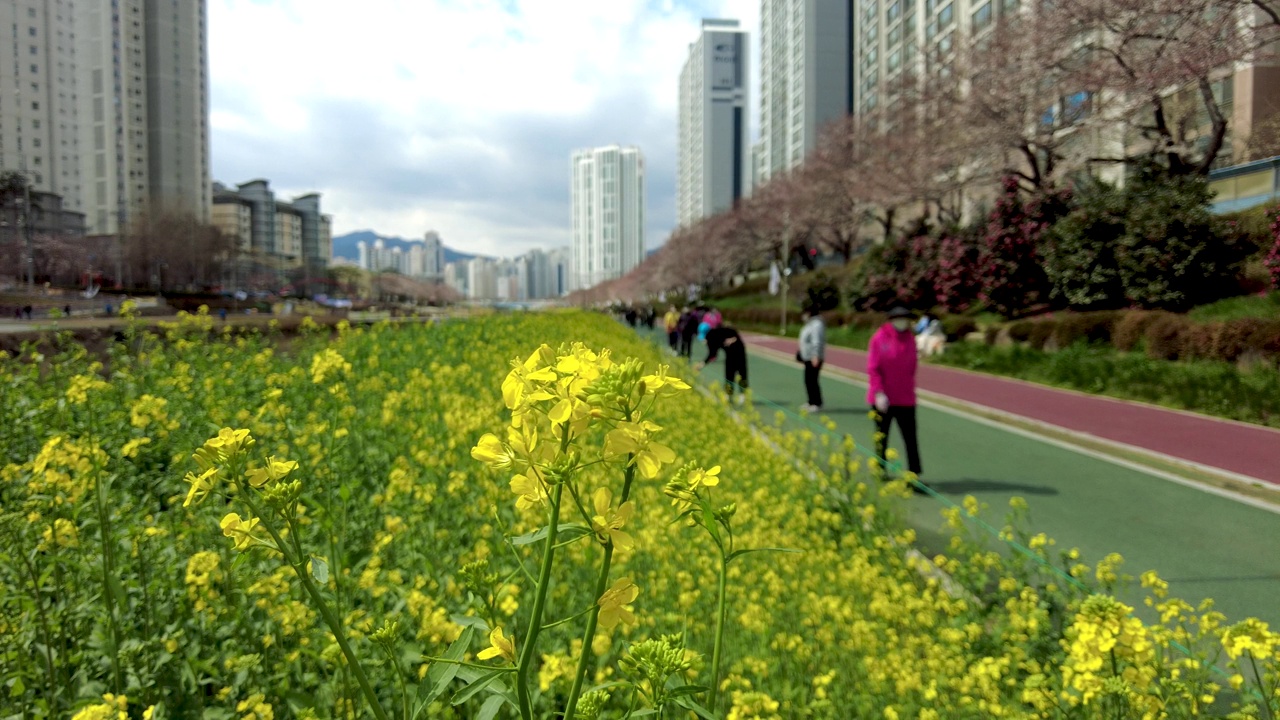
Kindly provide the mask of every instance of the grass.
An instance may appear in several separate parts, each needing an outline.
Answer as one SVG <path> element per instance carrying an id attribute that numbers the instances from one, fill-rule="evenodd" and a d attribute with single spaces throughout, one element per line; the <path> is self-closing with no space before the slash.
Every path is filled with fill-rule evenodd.
<path id="1" fill-rule="evenodd" d="M 1280 291 L 1273 291 L 1264 295 L 1257 294 L 1224 299 L 1213 303 L 1195 308 L 1188 313 L 1189 318 L 1202 322 L 1231 320 L 1243 318 L 1259 318 L 1272 319 L 1280 317 Z"/>
<path id="2" fill-rule="evenodd" d="M 1060 351 L 1048 352 L 1020 346 L 994 347 L 979 343 L 959 343 L 948 346 L 946 352 L 934 360 L 940 364 L 1124 399 L 1136 400 L 1251 423 L 1280 427 L 1280 374 L 1272 367 L 1257 367 L 1244 372 L 1230 363 L 1207 361 L 1156 361 L 1138 353 L 1123 353 L 1108 347 L 1078 343 Z"/>

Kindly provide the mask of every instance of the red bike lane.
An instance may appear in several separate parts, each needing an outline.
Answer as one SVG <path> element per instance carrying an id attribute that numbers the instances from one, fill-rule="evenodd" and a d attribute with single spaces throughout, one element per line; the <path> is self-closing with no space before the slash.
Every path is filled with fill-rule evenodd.
<path id="1" fill-rule="evenodd" d="M 921 363 L 917 378 L 919 389 L 1074 432 L 1242 475 L 1280 486 L 1280 430 L 1219 419 L 1127 401 L 1066 391 L 1023 381 Z M 828 346 L 827 365 L 865 374 L 866 352 Z M 796 340 L 755 334 L 746 336 L 747 344 L 793 355 Z"/>

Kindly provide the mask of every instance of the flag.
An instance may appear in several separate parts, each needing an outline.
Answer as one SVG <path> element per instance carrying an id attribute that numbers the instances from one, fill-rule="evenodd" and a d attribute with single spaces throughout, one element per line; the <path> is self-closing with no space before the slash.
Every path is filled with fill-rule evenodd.
<path id="1" fill-rule="evenodd" d="M 777 262 L 772 262 L 770 268 L 770 276 L 768 289 L 771 295 L 777 295 L 780 289 L 781 277 Z"/>

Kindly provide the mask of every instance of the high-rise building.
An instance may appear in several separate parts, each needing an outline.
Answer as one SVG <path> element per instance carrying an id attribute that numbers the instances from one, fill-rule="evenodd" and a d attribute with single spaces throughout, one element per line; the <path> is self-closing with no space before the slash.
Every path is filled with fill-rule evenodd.
<path id="1" fill-rule="evenodd" d="M 689 55 L 680 76 L 677 164 L 677 224 L 683 227 L 728 209 L 749 190 L 751 179 L 750 158 L 747 137 L 748 34 L 740 28 L 737 20 L 705 19 L 698 39 L 690 45 Z"/>
<path id="2" fill-rule="evenodd" d="M 0 3 L 0 37 L 4 38 L 0 55 L 0 169 L 24 173 L 33 191 L 60 195 L 67 210 L 80 211 L 82 188 L 79 142 L 77 55 L 75 6 L 41 0 L 6 0 Z"/>
<path id="3" fill-rule="evenodd" d="M 573 251 L 573 284 L 578 288 L 587 288 L 622 276 L 642 261 L 645 254 L 644 226 L 645 222 L 644 160 L 638 148 L 615 146 L 575 151 L 571 159 L 571 208 Z"/>
<path id="4" fill-rule="evenodd" d="M 244 262 L 263 263 L 277 271 L 303 268 L 307 278 L 319 278 L 332 256 L 331 217 L 321 214 L 319 194 L 313 193 L 302 195 L 289 202 L 278 201 L 267 180 L 258 179 L 241 184 L 234 189 L 215 183 L 210 221 L 226 235 L 235 238 Z"/>
<path id="5" fill-rule="evenodd" d="M 444 277 L 445 255 L 443 241 L 435 230 L 425 233 L 423 247 L 423 264 L 421 268 L 421 276 L 429 279 L 440 280 Z"/>
<path id="6" fill-rule="evenodd" d="M 851 45 L 852 23 L 850 0 L 761 0 L 761 38 L 760 141 L 752 150 L 753 175 L 757 184 L 765 182 L 774 175 L 798 167 L 815 146 L 823 127 L 853 112 L 853 103 L 850 67 L 853 54 Z"/>
<path id="7" fill-rule="evenodd" d="M 138 212 L 146 208 L 188 211 L 205 223 L 210 219 L 211 185 L 209 176 L 208 87 L 206 0 L 6 0 L 0 3 L 0 34 L 8 41 L 0 55 L 0 168 L 23 171 L 36 189 L 62 194 L 68 209 L 85 213 L 90 235 L 115 234 Z"/>

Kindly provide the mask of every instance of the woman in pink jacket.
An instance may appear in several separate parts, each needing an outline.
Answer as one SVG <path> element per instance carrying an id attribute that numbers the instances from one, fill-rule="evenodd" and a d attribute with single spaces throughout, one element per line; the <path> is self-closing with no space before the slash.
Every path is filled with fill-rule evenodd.
<path id="1" fill-rule="evenodd" d="M 876 410 L 877 437 L 876 450 L 878 457 L 885 458 L 891 426 L 896 419 L 901 430 L 907 453 L 908 469 L 918 476 L 922 471 L 917 442 L 915 375 L 917 368 L 917 352 L 911 325 L 914 313 L 899 305 L 888 312 L 888 322 L 879 329 L 870 341 L 867 365 L 869 384 L 867 400 Z"/>

